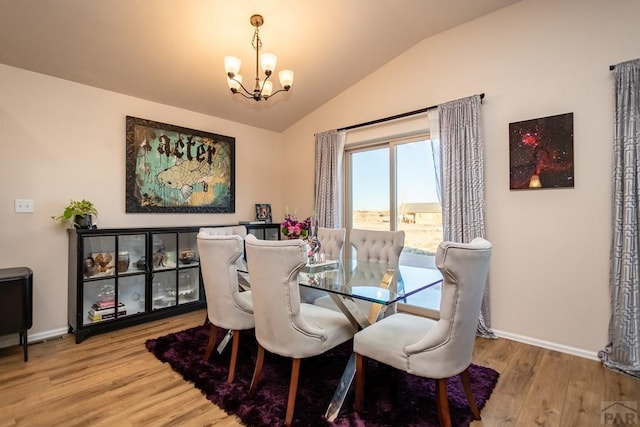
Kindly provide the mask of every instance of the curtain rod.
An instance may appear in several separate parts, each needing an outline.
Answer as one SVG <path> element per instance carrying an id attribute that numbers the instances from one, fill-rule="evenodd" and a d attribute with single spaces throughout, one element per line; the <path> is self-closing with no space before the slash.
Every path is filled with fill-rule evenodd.
<path id="1" fill-rule="evenodd" d="M 430 110 L 438 107 L 438 105 L 432 106 L 416 110 L 395 115 L 370 121 L 352 125 L 345 127 L 337 129 L 337 131 L 344 131 L 376 124 L 384 122 L 398 119 L 426 112 Z M 485 94 L 481 92 L 480 96 L 481 100 L 484 98 Z"/>
<path id="2" fill-rule="evenodd" d="M 615 65 L 610 65 L 609 68 L 610 71 L 615 69 Z"/>

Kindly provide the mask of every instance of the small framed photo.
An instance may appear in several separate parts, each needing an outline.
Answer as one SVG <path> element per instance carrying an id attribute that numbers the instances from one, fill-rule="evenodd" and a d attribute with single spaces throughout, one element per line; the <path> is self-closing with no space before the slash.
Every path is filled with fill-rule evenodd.
<path id="1" fill-rule="evenodd" d="M 269 204 L 255 204 L 256 216 L 255 220 L 258 221 L 263 221 L 267 223 L 271 223 L 272 222 L 272 218 L 271 205 Z"/>

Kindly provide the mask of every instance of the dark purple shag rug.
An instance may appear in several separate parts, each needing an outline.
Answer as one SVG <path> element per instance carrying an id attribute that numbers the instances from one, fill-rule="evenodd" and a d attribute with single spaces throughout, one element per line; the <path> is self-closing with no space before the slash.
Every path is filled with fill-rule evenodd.
<path id="1" fill-rule="evenodd" d="M 235 381 L 230 385 L 226 383 L 231 347 L 230 342 L 221 356 L 215 350 L 207 363 L 202 361 L 209 333 L 209 326 L 200 326 L 146 341 L 146 348 L 160 360 L 166 362 L 186 380 L 192 382 L 209 400 L 229 413 L 238 416 L 246 426 L 281 426 L 284 420 L 291 366 L 291 360 L 266 352 L 262 376 L 255 396 L 248 399 L 247 394 L 251 381 L 257 352 L 257 345 L 252 330 L 241 332 L 239 353 Z M 323 417 L 351 352 L 352 342 L 348 342 L 322 355 L 302 360 L 293 424 L 299 426 L 438 426 L 439 422 L 434 398 L 435 384 L 433 380 L 413 376 L 370 360 L 365 380 L 365 402 L 363 411 L 357 414 L 353 409 L 353 390 L 348 396 L 336 421 L 330 424 Z M 471 364 L 470 371 L 473 391 L 479 408 L 483 408 L 498 381 L 498 374 L 495 370 Z M 457 377 L 448 383 L 451 418 L 454 426 L 468 426 L 472 418 L 460 381 Z M 218 343 L 226 331 L 218 330 Z"/>

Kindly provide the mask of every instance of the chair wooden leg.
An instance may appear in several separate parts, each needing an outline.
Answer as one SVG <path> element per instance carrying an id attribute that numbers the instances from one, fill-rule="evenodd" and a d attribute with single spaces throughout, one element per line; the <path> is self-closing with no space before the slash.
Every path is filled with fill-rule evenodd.
<path id="1" fill-rule="evenodd" d="M 227 383 L 232 383 L 234 379 L 235 375 L 236 366 L 237 358 L 239 343 L 239 334 L 240 336 L 239 330 L 234 330 L 233 333 L 232 350 L 228 376 Z"/>
<path id="2" fill-rule="evenodd" d="M 356 354 L 356 386 L 355 409 L 357 411 L 361 411 L 363 407 L 364 399 L 364 392 L 365 372 L 367 360 L 365 357 L 357 353 Z"/>
<path id="3" fill-rule="evenodd" d="M 479 410 L 471 388 L 471 384 L 468 369 L 467 367 L 460 375 L 467 400 L 473 416 L 473 420 L 480 420 L 481 418 Z"/>
<path id="4" fill-rule="evenodd" d="M 451 420 L 450 416 L 448 400 L 447 383 L 447 378 L 441 379 L 436 379 L 436 394 L 437 408 L 441 427 L 451 427 Z"/>
<path id="5" fill-rule="evenodd" d="M 292 423 L 298 384 L 300 363 L 301 359 L 295 357 L 292 362 L 292 366 L 291 375 L 288 398 L 286 414 L 285 421 L 285 426 L 291 426 Z"/>
<path id="6" fill-rule="evenodd" d="M 257 384 L 260 378 L 263 366 L 264 358 L 264 354 L 265 350 L 262 346 L 258 344 L 258 350 L 255 369 L 254 368 L 254 373 L 248 394 L 249 397 L 253 396 L 257 387 Z"/>
<path id="7" fill-rule="evenodd" d="M 213 350 L 214 345 L 217 337 L 217 327 L 211 323 L 211 327 L 210 329 L 208 342 L 203 360 L 204 362 L 208 361 Z"/>

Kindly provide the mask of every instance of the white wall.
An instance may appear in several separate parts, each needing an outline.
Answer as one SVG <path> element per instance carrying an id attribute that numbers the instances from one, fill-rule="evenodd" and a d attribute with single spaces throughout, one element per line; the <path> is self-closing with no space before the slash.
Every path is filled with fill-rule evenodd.
<path id="1" fill-rule="evenodd" d="M 60 214 L 70 199 L 89 199 L 97 205 L 99 227 L 194 226 L 208 224 L 228 224 L 254 219 L 254 203 L 272 203 L 274 218 L 282 217 L 280 161 L 282 145 L 281 134 L 78 84 L 6 66 L 0 64 L 0 149 L 2 153 L 2 165 L 0 169 L 0 267 L 29 266 L 34 270 L 34 324 L 28 335 L 37 338 L 67 329 L 67 233 L 64 226 L 55 224 L 49 217 Z M 236 137 L 236 214 L 125 214 L 125 115 Z M 14 214 L 14 202 L 16 198 L 34 199 L 36 211 L 32 214 Z"/>
<path id="2" fill-rule="evenodd" d="M 494 247 L 490 276 L 492 315 L 492 327 L 505 336 L 591 357 L 606 344 L 609 315 L 608 274 L 611 212 L 611 152 L 613 128 L 613 77 L 608 65 L 640 57 L 639 1 L 634 0 L 525 0 L 510 7 L 423 41 L 285 131 L 285 153 L 293 153 L 285 177 L 291 189 L 283 194 L 283 203 L 311 212 L 313 201 L 313 134 L 408 111 L 484 92 L 486 96 L 482 106 L 486 163 L 486 232 Z M 559 114 L 574 112 L 575 188 L 532 191 L 509 191 L 508 124 L 512 122 Z"/>

